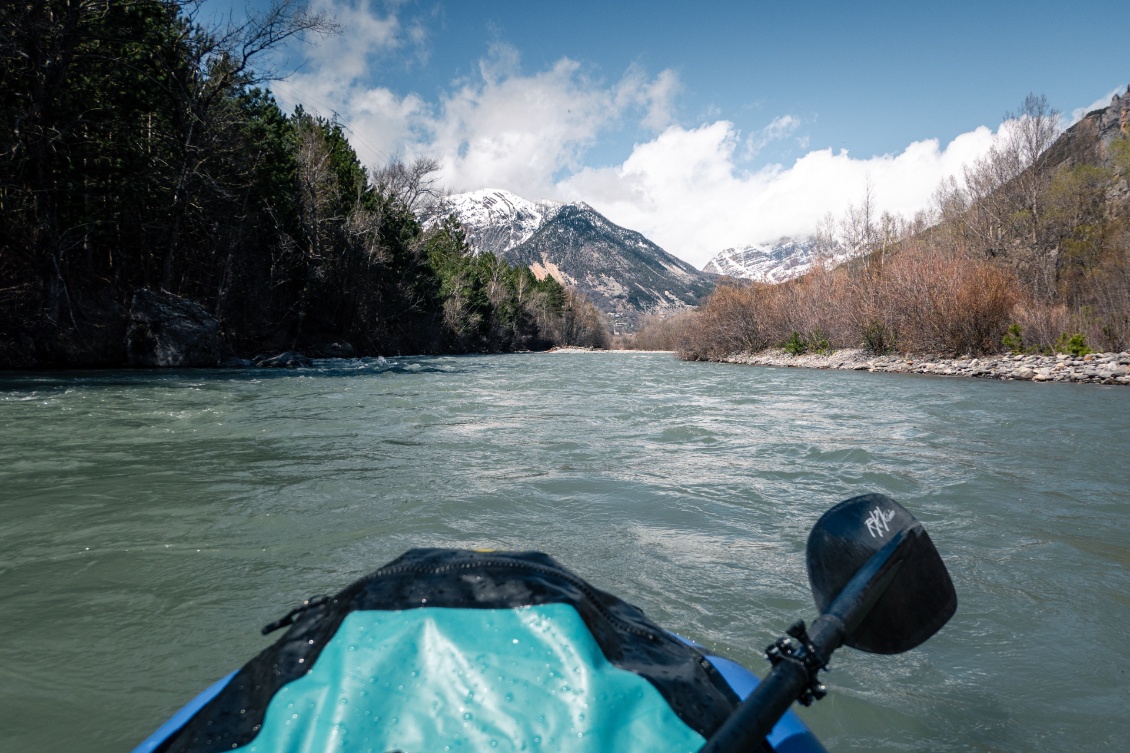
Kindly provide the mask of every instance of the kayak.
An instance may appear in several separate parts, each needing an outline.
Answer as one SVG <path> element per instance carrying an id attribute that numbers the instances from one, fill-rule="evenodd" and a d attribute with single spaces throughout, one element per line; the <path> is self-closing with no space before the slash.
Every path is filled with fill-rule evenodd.
<path id="1" fill-rule="evenodd" d="M 286 627 L 284 635 L 240 668 L 202 692 L 137 747 L 133 753 L 237 751 L 372 753 L 443 751 L 637 751 L 687 753 L 700 750 L 758 684 L 758 678 L 746 668 L 656 625 L 638 608 L 590 585 L 547 555 L 536 552 L 485 552 L 449 549 L 414 549 L 331 597 L 313 597 L 264 629 L 264 634 Z M 817 753 L 826 750 L 791 710 L 776 723 L 761 749 L 784 753 Z"/>

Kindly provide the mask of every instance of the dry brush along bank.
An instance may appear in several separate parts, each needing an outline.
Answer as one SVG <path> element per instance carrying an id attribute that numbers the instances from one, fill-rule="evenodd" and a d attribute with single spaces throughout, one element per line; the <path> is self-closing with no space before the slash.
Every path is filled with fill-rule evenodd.
<path id="1" fill-rule="evenodd" d="M 781 349 L 771 349 L 753 353 L 734 354 L 723 358 L 721 362 L 753 365 L 941 375 L 1010 380 L 1024 380 L 1040 382 L 1066 382 L 1114 385 L 1130 385 L 1130 352 L 1088 354 L 1080 357 L 1066 354 L 1048 355 L 1003 355 L 979 357 L 949 358 L 918 355 L 891 355 L 877 356 L 860 349 L 844 349 L 825 354 L 811 354 L 793 355 Z"/>

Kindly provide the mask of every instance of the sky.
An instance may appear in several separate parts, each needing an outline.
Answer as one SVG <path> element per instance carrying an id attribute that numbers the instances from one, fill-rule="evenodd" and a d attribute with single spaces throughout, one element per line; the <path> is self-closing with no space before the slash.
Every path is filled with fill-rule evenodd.
<path id="1" fill-rule="evenodd" d="M 1068 124 L 1130 85 L 1130 69 L 1117 30 L 1126 25 L 1123 2 L 893 2 L 736 2 L 469 0 L 309 0 L 310 8 L 336 17 L 341 34 L 292 43 L 264 64 L 283 76 L 269 86 L 286 111 L 296 105 L 341 122 L 364 165 L 379 166 L 391 158 L 433 157 L 441 163 L 441 183 L 452 193 L 498 187 L 532 200 L 585 201 L 614 222 L 642 233 L 671 253 L 700 267 L 722 249 L 810 234 L 828 212 L 838 217 L 870 187 L 876 208 L 909 216 L 927 206 L 939 182 L 987 152 L 1007 113 L 1018 110 L 1027 93 L 1044 94 Z M 205 0 L 201 19 L 260 10 L 272 0 Z"/>

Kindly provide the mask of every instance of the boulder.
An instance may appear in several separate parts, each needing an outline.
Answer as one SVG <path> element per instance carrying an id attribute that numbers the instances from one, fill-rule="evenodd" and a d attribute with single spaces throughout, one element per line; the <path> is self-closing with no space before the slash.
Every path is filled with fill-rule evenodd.
<path id="1" fill-rule="evenodd" d="M 134 293 L 126 337 L 128 364 L 137 367 L 215 367 L 220 363 L 220 322 L 197 303 L 165 292 L 140 289 Z"/>
<path id="2" fill-rule="evenodd" d="M 355 350 L 351 343 L 342 341 L 344 342 L 338 342 L 326 343 L 305 349 L 309 356 L 315 358 L 355 358 Z"/>
<path id="3" fill-rule="evenodd" d="M 311 359 L 301 353 L 293 351 L 288 351 L 272 356 L 261 355 L 254 358 L 254 364 L 259 367 L 266 368 L 309 368 L 313 366 Z"/>

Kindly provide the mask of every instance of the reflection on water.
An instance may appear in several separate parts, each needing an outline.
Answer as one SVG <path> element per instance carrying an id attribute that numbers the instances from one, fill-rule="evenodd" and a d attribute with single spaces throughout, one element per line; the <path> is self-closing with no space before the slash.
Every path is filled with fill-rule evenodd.
<path id="1" fill-rule="evenodd" d="M 1130 530 L 1123 465 L 1130 452 L 1130 393 L 1126 389 L 689 364 L 661 354 L 582 354 L 332 360 L 298 371 L 95 372 L 0 376 L 0 652 L 0 750 L 119 751 L 133 746 L 185 700 L 268 644 L 257 630 L 309 595 L 334 590 L 416 545 L 546 550 L 599 586 L 642 606 L 657 622 L 759 669 L 759 652 L 794 619 L 813 617 L 802 553 L 808 529 L 826 507 L 855 494 L 876 490 L 902 501 L 924 522 L 951 567 L 960 605 L 953 622 L 921 649 L 895 658 L 838 653 L 827 699 L 803 714 L 832 750 L 1119 750 L 1130 731 L 1127 682 Z"/>

